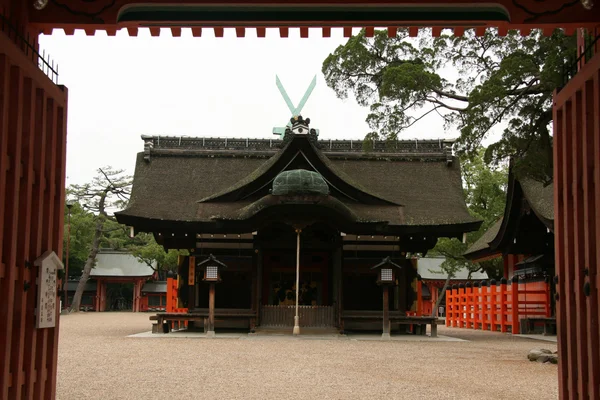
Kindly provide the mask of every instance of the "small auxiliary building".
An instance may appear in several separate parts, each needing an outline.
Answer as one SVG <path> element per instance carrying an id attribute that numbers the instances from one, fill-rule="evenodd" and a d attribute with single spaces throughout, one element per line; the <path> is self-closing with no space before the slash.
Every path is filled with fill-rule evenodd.
<path id="1" fill-rule="evenodd" d="M 319 140 L 308 119 L 295 117 L 282 140 L 164 137 L 144 137 L 144 151 L 138 154 L 131 199 L 127 209 L 116 214 L 119 222 L 134 227 L 135 231 L 151 232 L 166 249 L 188 249 L 191 254 L 180 263 L 178 278 L 178 307 L 188 311 L 187 320 L 198 326 L 212 324 L 206 318 L 210 299 L 214 300 L 216 327 L 293 326 L 296 297 L 300 306 L 299 326 L 328 326 L 342 329 L 381 328 L 382 290 L 378 283 L 385 272 L 371 269 L 387 258 L 398 266 L 389 287 L 388 306 L 392 325 L 417 309 L 416 287 L 417 271 L 408 254 L 424 254 L 435 245 L 439 237 L 462 238 L 464 233 L 478 229 L 480 222 L 468 213 L 463 196 L 459 162 L 451 153 L 451 142 L 442 140 L 377 142 L 370 151 L 363 151 L 363 141 L 339 140 Z M 211 254 L 220 264 L 216 288 L 207 266 L 214 267 L 208 260 Z"/>

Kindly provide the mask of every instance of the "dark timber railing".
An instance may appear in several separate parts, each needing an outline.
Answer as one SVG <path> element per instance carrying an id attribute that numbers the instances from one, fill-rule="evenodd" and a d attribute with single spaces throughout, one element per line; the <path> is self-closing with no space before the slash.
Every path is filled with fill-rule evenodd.
<path id="1" fill-rule="evenodd" d="M 36 64 L 53 83 L 58 84 L 58 64 L 53 61 L 44 51 L 40 54 L 39 49 L 39 45 L 37 41 L 37 36 L 32 36 L 24 31 L 17 23 L 12 21 L 4 12 L 0 12 L 0 30 L 13 42 L 21 49 L 26 56 L 30 58 L 33 63 Z"/>
<path id="2" fill-rule="evenodd" d="M 307 327 L 322 328 L 329 327 L 334 327 L 336 322 L 334 306 L 299 306 L 300 327 Z M 293 327 L 295 312 L 295 306 L 266 305 L 261 307 L 261 326 L 266 327 Z"/>
<path id="3" fill-rule="evenodd" d="M 590 35 L 584 35 L 584 48 L 580 55 L 576 57 L 574 56 L 569 58 L 563 67 L 563 79 L 561 87 L 558 90 L 560 91 L 578 72 L 582 65 L 588 63 L 597 52 L 597 46 L 599 46 L 598 40 L 600 39 L 600 35 L 594 37 Z"/>

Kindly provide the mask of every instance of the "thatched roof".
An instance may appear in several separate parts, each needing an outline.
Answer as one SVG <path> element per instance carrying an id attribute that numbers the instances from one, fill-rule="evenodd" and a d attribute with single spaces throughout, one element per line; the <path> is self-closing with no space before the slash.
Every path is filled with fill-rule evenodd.
<path id="1" fill-rule="evenodd" d="M 530 214 L 529 209 L 533 211 L 533 215 L 539 220 L 538 224 L 552 233 L 554 226 L 553 184 L 547 185 L 529 178 L 517 178 L 510 168 L 507 195 L 507 200 L 503 217 L 488 229 L 464 254 L 470 260 L 480 260 L 510 251 L 509 247 L 513 242 L 520 225 L 519 220 L 525 214 Z"/>
<path id="2" fill-rule="evenodd" d="M 490 248 L 490 244 L 497 236 L 499 231 L 502 224 L 502 217 L 497 222 L 492 225 L 476 242 L 471 245 L 465 253 L 465 256 L 470 259 L 476 259 L 487 256 L 492 255 L 493 253 Z"/>
<path id="3" fill-rule="evenodd" d="M 524 178 L 519 180 L 525 198 L 528 202 L 534 212 L 547 227 L 552 230 L 554 229 L 554 187 L 553 183 L 546 185 L 544 183 L 528 178 Z"/>
<path id="4" fill-rule="evenodd" d="M 153 221 L 170 221 L 190 224 L 201 223 L 206 232 L 207 225 L 218 220 L 236 220 L 252 217 L 274 202 L 268 198 L 274 177 L 281 171 L 296 168 L 314 169 L 324 177 L 331 189 L 330 199 L 322 202 L 363 224 L 384 221 L 391 226 L 430 227 L 444 225 L 461 226 L 464 231 L 476 229 L 479 222 L 468 213 L 463 196 L 459 161 L 449 154 L 448 143 L 443 141 L 400 142 L 382 147 L 376 144 L 374 152 L 363 152 L 361 142 L 341 141 L 312 141 L 299 138 L 285 144 L 275 140 L 176 138 L 145 137 L 145 151 L 137 155 L 132 195 L 127 209 L 117 214 L 119 221 L 131 225 L 149 224 Z"/>

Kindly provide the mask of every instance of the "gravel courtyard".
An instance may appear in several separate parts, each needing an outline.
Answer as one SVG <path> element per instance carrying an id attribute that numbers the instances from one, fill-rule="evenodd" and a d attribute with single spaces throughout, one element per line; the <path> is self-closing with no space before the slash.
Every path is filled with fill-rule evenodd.
<path id="1" fill-rule="evenodd" d="M 150 330 L 149 313 L 80 313 L 61 317 L 60 331 L 57 398 L 63 400 L 174 398 L 197 399 L 277 399 L 290 398 L 313 399 L 376 399 L 383 398 L 408 399 L 556 399 L 558 395 L 557 365 L 529 362 L 526 357 L 529 350 L 541 347 L 556 351 L 556 344 L 502 334 L 440 327 L 439 334 L 467 340 L 449 342 L 435 341 L 386 341 L 341 339 L 337 340 L 305 340 L 288 337 L 274 336 L 246 339 L 162 338 L 134 338 L 126 336 Z"/>

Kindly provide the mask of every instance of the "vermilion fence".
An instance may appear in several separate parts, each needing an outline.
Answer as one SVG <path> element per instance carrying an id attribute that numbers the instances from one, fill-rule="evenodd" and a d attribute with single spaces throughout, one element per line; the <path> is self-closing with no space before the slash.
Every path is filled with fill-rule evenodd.
<path id="1" fill-rule="evenodd" d="M 166 308 L 166 312 L 177 313 L 184 313 L 188 312 L 188 308 L 178 308 L 178 280 L 173 278 L 167 278 L 167 289 Z M 171 329 L 175 329 L 180 327 L 180 321 L 171 322 Z M 187 328 L 187 321 L 184 321 L 184 324 Z"/>
<path id="2" fill-rule="evenodd" d="M 477 329 L 505 332 L 509 331 L 517 335 L 520 331 L 519 319 L 529 317 L 551 317 L 550 284 L 545 281 L 520 283 L 515 278 L 508 282 L 503 278 L 498 285 L 494 280 L 477 283 L 456 285 L 446 291 L 446 326 L 453 327 Z"/>

